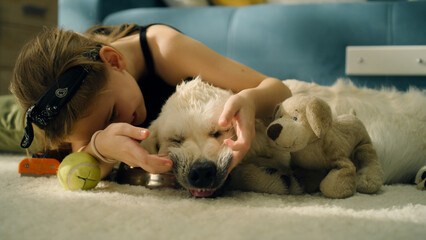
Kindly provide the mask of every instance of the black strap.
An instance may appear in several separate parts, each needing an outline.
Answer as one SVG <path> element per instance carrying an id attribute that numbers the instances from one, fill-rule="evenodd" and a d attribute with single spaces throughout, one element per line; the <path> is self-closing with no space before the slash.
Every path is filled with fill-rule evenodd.
<path id="1" fill-rule="evenodd" d="M 170 27 L 179 32 L 181 32 L 179 30 L 171 26 L 164 24 L 158 23 L 155 23 L 144 26 L 139 26 L 140 30 L 140 43 L 144 57 L 147 68 L 148 73 L 148 77 L 153 77 L 155 74 L 155 67 L 153 58 L 152 53 L 149 47 L 146 35 L 146 32 L 149 27 L 155 25 L 162 25 Z"/>
<path id="2" fill-rule="evenodd" d="M 149 78 L 153 77 L 155 74 L 155 70 L 153 58 L 147 40 L 146 34 L 147 28 L 155 24 L 151 24 L 140 28 L 140 43 L 142 50 L 143 56 L 144 54 L 145 63 L 147 67 L 148 77 Z"/>
<path id="3" fill-rule="evenodd" d="M 143 95 L 146 107 L 146 118 L 144 122 L 141 126 L 144 127 L 148 127 L 153 120 L 157 118 L 162 106 L 170 95 L 175 91 L 175 86 L 170 85 L 164 81 L 161 77 L 156 74 L 153 58 L 152 54 L 149 47 L 146 36 L 146 31 L 150 26 L 155 25 L 165 25 L 163 24 L 153 24 L 145 26 L 141 26 L 140 33 L 140 42 L 147 69 L 147 75 L 137 82 Z"/>

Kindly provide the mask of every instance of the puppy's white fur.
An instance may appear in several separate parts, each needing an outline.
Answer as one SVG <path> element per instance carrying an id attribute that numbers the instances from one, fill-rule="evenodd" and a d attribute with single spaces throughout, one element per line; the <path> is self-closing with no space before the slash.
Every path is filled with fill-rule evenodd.
<path id="1" fill-rule="evenodd" d="M 353 83 L 348 80 L 339 79 L 333 86 L 321 86 L 314 83 L 309 83 L 296 80 L 289 80 L 283 81 L 291 90 L 294 95 L 298 94 L 319 97 L 327 102 L 330 106 L 334 116 L 348 113 L 352 109 L 354 109 L 359 119 L 364 123 L 376 150 L 384 172 L 385 184 L 398 183 L 405 183 L 412 181 L 418 170 L 426 165 L 426 90 L 420 90 L 415 88 L 411 88 L 405 92 L 398 91 L 393 88 L 384 88 L 380 90 L 375 90 L 368 88 L 357 88 Z"/>
<path id="2" fill-rule="evenodd" d="M 151 153 L 168 154 L 174 163 L 173 168 L 174 173 L 180 185 L 190 190 L 193 195 L 206 196 L 220 188 L 226 179 L 233 151 L 223 143 L 224 139 L 234 137 L 234 132 L 232 128 L 226 128 L 218 126 L 218 121 L 226 101 L 232 96 L 232 92 L 215 87 L 201 80 L 201 78 L 197 78 L 191 81 L 183 83 L 177 86 L 176 91 L 166 102 L 158 118 L 149 127 L 151 133 L 148 139 L 142 141 L 141 145 Z M 256 137 L 252 144 L 249 152 L 244 160 L 245 164 L 252 164 L 239 174 L 234 174 L 233 179 L 244 179 L 245 184 L 238 183 L 232 185 L 243 190 L 253 190 L 274 193 L 300 192 L 299 187 L 291 185 L 292 176 L 282 176 L 288 172 L 274 171 L 274 174 L 267 174 L 272 171 L 257 170 L 261 167 L 281 169 L 289 166 L 290 154 L 279 150 L 270 141 L 266 135 L 266 123 L 256 120 Z M 194 167 L 200 163 L 214 165 L 216 170 L 208 170 L 215 175 L 215 181 L 205 187 L 195 183 L 191 180 Z M 274 184 L 259 180 L 266 175 L 277 180 Z M 247 176 L 255 175 L 260 177 L 256 179 L 247 180 Z M 255 173 L 245 174 L 254 169 Z M 282 182 L 282 178 L 290 181 Z"/>

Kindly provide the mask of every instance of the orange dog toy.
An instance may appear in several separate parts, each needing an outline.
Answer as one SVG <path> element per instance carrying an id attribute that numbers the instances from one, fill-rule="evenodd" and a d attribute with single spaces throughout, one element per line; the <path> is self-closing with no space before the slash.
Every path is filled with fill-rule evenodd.
<path id="1" fill-rule="evenodd" d="M 53 158 L 45 158 L 44 155 L 40 154 L 35 154 L 30 158 L 25 158 L 20 162 L 18 171 L 21 175 L 22 176 L 44 176 L 55 175 L 57 172 L 60 162 L 57 160 Z"/>

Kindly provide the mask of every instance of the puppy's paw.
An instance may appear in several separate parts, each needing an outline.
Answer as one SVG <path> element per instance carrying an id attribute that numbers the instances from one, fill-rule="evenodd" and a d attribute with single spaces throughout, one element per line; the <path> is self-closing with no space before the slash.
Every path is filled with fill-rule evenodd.
<path id="1" fill-rule="evenodd" d="M 419 190 L 425 190 L 426 188 L 426 166 L 423 166 L 418 172 L 416 175 L 415 182 L 416 185 Z"/>
<path id="2" fill-rule="evenodd" d="M 299 194 L 303 192 L 297 180 L 292 176 L 291 170 L 287 169 L 280 169 L 264 167 L 260 167 L 254 164 L 242 164 L 237 167 L 231 172 L 231 178 L 230 185 L 231 189 L 234 189 L 246 191 L 252 191 L 265 193 L 280 194 Z"/>
<path id="3" fill-rule="evenodd" d="M 274 177 L 276 182 L 281 182 L 282 186 L 282 188 L 287 189 L 288 193 L 291 194 L 302 194 L 303 190 L 299 182 L 294 176 L 291 170 L 289 169 L 280 169 L 280 170 L 273 168 L 262 168 L 266 173 L 266 174 L 272 176 L 270 177 Z"/>

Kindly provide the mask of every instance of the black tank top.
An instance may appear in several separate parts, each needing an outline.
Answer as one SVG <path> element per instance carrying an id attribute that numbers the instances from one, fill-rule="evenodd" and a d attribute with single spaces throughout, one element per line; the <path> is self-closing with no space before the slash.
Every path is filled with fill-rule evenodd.
<path id="1" fill-rule="evenodd" d="M 153 58 L 147 41 L 146 34 L 146 30 L 151 26 L 157 24 L 152 24 L 145 26 L 139 26 L 140 30 L 140 42 L 147 70 L 147 75 L 145 75 L 140 79 L 138 81 L 139 86 L 143 95 L 146 107 L 146 113 L 147 111 L 146 119 L 141 125 L 141 127 L 148 127 L 151 122 L 157 118 L 161 110 L 162 106 L 166 101 L 171 94 L 175 91 L 175 86 L 170 85 L 167 83 L 160 77 L 156 74 L 155 69 Z"/>

